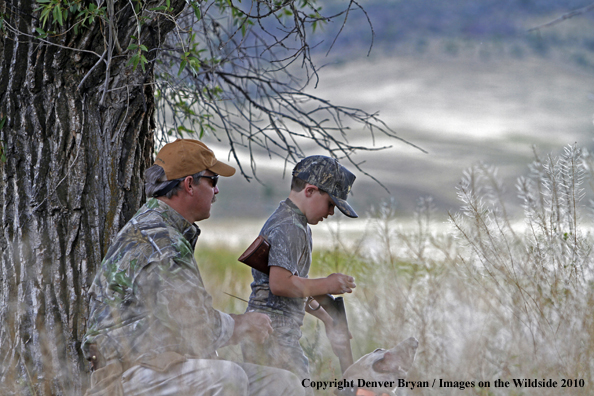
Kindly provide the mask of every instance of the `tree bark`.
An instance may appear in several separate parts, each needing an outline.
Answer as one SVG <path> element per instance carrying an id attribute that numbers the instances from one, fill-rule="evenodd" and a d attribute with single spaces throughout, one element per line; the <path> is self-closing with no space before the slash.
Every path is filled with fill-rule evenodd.
<path id="1" fill-rule="evenodd" d="M 108 70 L 102 61 L 93 69 L 100 57 L 85 50 L 103 54 L 110 40 L 108 24 L 98 21 L 77 35 L 65 25 L 60 36 L 48 39 L 59 46 L 46 44 L 35 37 L 35 27 L 40 27 L 34 0 L 15 0 L 0 5 L 10 27 L 0 39 L 0 119 L 7 119 L 0 135 L 7 159 L 0 167 L 0 202 L 2 225 L 0 236 L 0 394 L 82 395 L 88 386 L 90 368 L 80 352 L 80 341 L 85 332 L 88 313 L 88 289 L 98 266 L 113 237 L 144 201 L 142 174 L 150 164 L 153 148 L 153 116 L 154 108 L 152 58 L 144 72 L 140 66 L 134 71 L 127 64 L 130 56 L 112 56 Z M 117 37 L 122 48 L 126 48 L 137 27 L 129 2 L 119 2 L 114 13 L 113 38 Z M 149 49 L 158 48 L 164 34 L 174 26 L 156 22 L 144 26 L 140 36 Z M 181 10 L 186 2 L 182 1 L 176 5 Z"/>

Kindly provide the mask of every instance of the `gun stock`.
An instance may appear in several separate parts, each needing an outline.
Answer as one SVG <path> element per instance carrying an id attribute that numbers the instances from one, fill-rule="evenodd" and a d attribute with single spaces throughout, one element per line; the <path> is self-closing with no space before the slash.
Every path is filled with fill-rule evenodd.
<path id="1" fill-rule="evenodd" d="M 335 297 L 327 293 L 326 295 L 314 296 L 314 298 L 333 319 L 340 332 L 344 334 L 347 340 L 347 347 L 343 352 L 338 355 L 339 363 L 341 368 L 341 372 L 344 373 L 348 367 L 350 367 L 353 363 L 353 359 L 349 335 L 348 325 L 344 301 L 343 297 Z"/>
<path id="2" fill-rule="evenodd" d="M 258 236 L 246 250 L 237 260 L 255 269 L 268 275 L 270 270 L 268 266 L 268 258 L 270 247 L 269 243 L 262 235 Z"/>

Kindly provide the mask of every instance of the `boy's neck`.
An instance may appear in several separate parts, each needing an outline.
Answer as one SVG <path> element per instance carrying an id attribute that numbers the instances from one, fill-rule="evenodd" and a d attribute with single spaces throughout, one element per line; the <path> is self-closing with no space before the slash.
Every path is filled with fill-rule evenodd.
<path id="1" fill-rule="evenodd" d="M 295 205 L 301 212 L 305 214 L 306 200 L 305 195 L 303 192 L 303 190 L 299 192 L 294 192 L 296 191 L 291 190 L 289 195 L 288 197 Z"/>

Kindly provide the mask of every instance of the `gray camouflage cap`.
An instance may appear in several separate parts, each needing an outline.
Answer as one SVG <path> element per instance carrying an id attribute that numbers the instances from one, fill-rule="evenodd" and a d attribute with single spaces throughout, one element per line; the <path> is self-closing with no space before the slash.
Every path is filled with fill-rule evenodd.
<path id="1" fill-rule="evenodd" d="M 355 180 L 356 176 L 339 163 L 336 159 L 325 156 L 317 155 L 307 157 L 298 163 L 293 170 L 292 175 L 304 181 L 317 187 L 321 190 L 329 194 L 336 207 L 345 215 L 352 218 L 356 218 L 359 216 L 346 201 L 348 195 Z"/>

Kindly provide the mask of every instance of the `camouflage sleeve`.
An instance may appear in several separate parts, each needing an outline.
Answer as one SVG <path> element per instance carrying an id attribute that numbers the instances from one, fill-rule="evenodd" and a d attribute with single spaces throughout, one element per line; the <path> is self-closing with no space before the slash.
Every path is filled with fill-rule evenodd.
<path id="1" fill-rule="evenodd" d="M 271 230 L 267 237 L 271 245 L 269 255 L 268 266 L 278 266 L 286 269 L 294 274 L 298 274 L 298 265 L 299 259 L 305 249 L 305 245 L 306 241 L 302 232 L 299 228 L 292 226 L 279 226 Z"/>
<path id="2" fill-rule="evenodd" d="M 206 291 L 195 261 L 181 260 L 176 257 L 153 263 L 144 268 L 137 284 L 142 285 L 142 293 L 153 306 L 152 311 L 156 319 L 177 336 L 182 344 L 180 350 L 199 357 L 210 355 L 218 348 L 226 344 L 233 334 L 234 322 L 230 316 L 213 308 L 211 296 Z"/>

